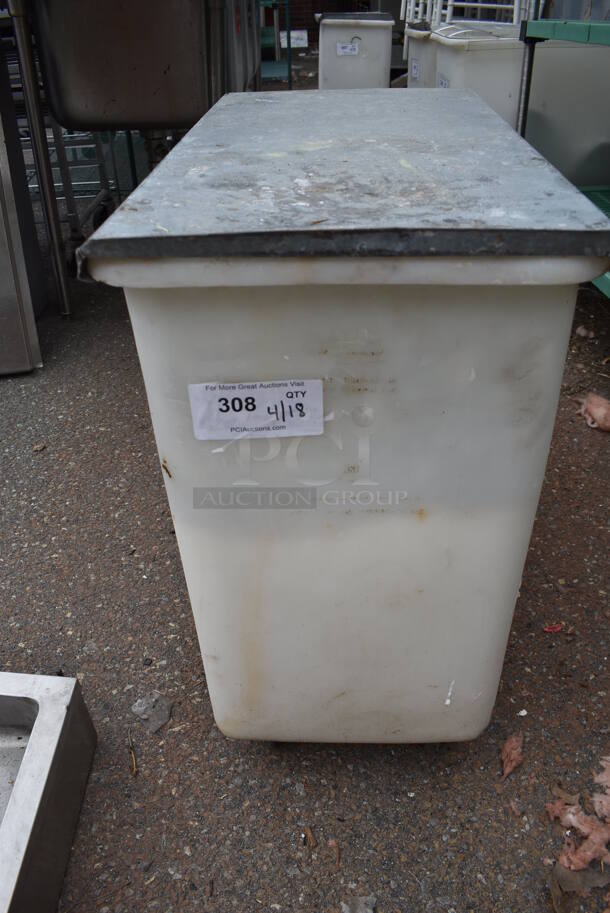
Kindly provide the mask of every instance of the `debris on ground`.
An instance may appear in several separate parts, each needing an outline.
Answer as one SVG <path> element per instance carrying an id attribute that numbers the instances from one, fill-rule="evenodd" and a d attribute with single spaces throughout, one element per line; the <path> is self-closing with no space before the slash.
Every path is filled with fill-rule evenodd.
<path id="1" fill-rule="evenodd" d="M 333 838 L 328 840 L 328 844 L 329 848 L 334 849 L 335 855 L 335 871 L 339 873 L 340 867 L 340 849 L 337 840 Z"/>
<path id="2" fill-rule="evenodd" d="M 585 813 L 580 805 L 566 805 L 563 799 L 557 799 L 546 806 L 551 820 L 558 819 L 563 827 L 571 831 L 575 829 L 582 840 L 578 844 L 573 834 L 566 836 L 559 858 L 560 863 L 566 867 L 575 871 L 586 869 L 591 862 L 598 860 L 610 865 L 610 853 L 606 845 L 610 840 L 610 825 L 603 822 L 596 817 Z"/>
<path id="3" fill-rule="evenodd" d="M 544 633 L 561 633 L 564 627 L 564 622 L 555 622 L 557 623 L 552 623 L 544 626 L 543 629 Z"/>
<path id="4" fill-rule="evenodd" d="M 506 780 L 509 775 L 519 766 L 523 763 L 524 758 L 522 753 L 523 741 L 523 733 L 518 733 L 508 737 L 501 749 L 501 757 L 503 768 L 502 780 Z"/>
<path id="5" fill-rule="evenodd" d="M 307 826 L 303 828 L 303 837 L 305 842 L 309 849 L 314 849 L 317 845 L 317 841 L 311 827 Z"/>
<path id="6" fill-rule="evenodd" d="M 377 899 L 375 894 L 372 894 L 367 897 L 359 897 L 352 900 L 349 903 L 341 902 L 341 913 L 374 913 L 375 909 L 376 909 Z"/>
<path id="7" fill-rule="evenodd" d="M 591 799 L 595 814 L 587 814 L 580 805 L 579 796 L 569 794 L 558 786 L 553 787 L 554 801 L 545 805 L 551 820 L 557 819 L 567 831 L 559 859 L 550 876 L 549 885 L 555 913 L 569 913 L 570 905 L 568 893 L 583 893 L 594 887 L 604 887 L 610 883 L 610 851 L 607 846 L 610 841 L 610 755 L 601 759 L 602 771 L 594 774 L 594 781 L 603 788 L 603 792 L 594 793 Z"/>
<path id="8" fill-rule="evenodd" d="M 132 771 L 132 776 L 137 776 L 138 772 L 137 760 L 136 758 L 135 749 L 130 729 L 128 729 L 128 745 L 131 763 Z"/>
<path id="9" fill-rule="evenodd" d="M 523 815 L 523 808 L 521 804 L 518 799 L 512 798 L 509 803 L 509 809 L 512 814 L 517 818 L 521 818 Z"/>
<path id="10" fill-rule="evenodd" d="M 588 393 L 585 397 L 577 398 L 580 405 L 578 413 L 584 416 L 587 424 L 589 427 L 601 430 L 606 432 L 610 431 L 610 401 L 603 397 L 593 393 Z"/>
<path id="11" fill-rule="evenodd" d="M 155 690 L 139 699 L 132 705 L 131 710 L 144 724 L 148 730 L 152 733 L 156 732 L 169 721 L 171 714 L 172 704 L 168 698 Z"/>
<path id="12" fill-rule="evenodd" d="M 32 448 L 33 452 L 41 452 L 45 450 L 47 445 L 43 442 L 40 442 L 35 444 Z"/>
<path id="13" fill-rule="evenodd" d="M 604 793 L 594 793 L 592 797 L 592 802 L 595 812 L 600 818 L 604 818 L 610 822 L 610 756 L 606 756 L 601 759 L 600 763 L 603 769 L 602 771 L 594 775 L 594 782 L 603 787 Z"/>
<path id="14" fill-rule="evenodd" d="M 591 339 L 595 337 L 595 333 L 591 330 L 587 329 L 584 325 L 580 325 L 575 329 L 575 334 L 582 338 L 587 338 Z"/>
<path id="15" fill-rule="evenodd" d="M 583 870 L 573 871 L 557 862 L 549 876 L 549 885 L 553 906 L 555 913 L 570 913 L 572 906 L 572 899 L 567 895 L 572 894 L 582 895 L 593 888 L 604 887 L 610 883 L 610 868 L 592 867 Z"/>
<path id="16" fill-rule="evenodd" d="M 551 787 L 551 792 L 555 797 L 564 801 L 566 805 L 578 805 L 580 802 L 580 793 L 570 793 L 558 784 Z"/>
<path id="17" fill-rule="evenodd" d="M 606 793 L 610 792 L 610 756 L 605 756 L 600 760 L 600 764 L 603 768 L 602 771 L 594 774 L 594 782 L 599 785 L 603 786 Z"/>

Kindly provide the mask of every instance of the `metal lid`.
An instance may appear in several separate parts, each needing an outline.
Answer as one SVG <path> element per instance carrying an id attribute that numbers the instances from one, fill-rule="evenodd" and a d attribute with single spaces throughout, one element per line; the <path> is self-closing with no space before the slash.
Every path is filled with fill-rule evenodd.
<path id="1" fill-rule="evenodd" d="M 320 22 L 341 21 L 347 20 L 352 21 L 385 22 L 390 22 L 394 25 L 394 18 L 390 13 L 384 12 L 342 12 L 340 13 L 323 13 L 320 18 Z"/>
<path id="2" fill-rule="evenodd" d="M 610 255 L 610 221 L 486 104 L 472 92 L 441 89 L 413 91 L 378 89 L 227 94 L 184 138 L 115 213 L 80 247 L 79 258 L 125 258 L 251 256 L 392 256 L 571 255 L 604 256 Z"/>
<path id="3" fill-rule="evenodd" d="M 410 21 L 406 21 L 405 25 L 408 32 L 424 32 L 429 33 L 432 27 L 428 20 L 414 20 Z"/>

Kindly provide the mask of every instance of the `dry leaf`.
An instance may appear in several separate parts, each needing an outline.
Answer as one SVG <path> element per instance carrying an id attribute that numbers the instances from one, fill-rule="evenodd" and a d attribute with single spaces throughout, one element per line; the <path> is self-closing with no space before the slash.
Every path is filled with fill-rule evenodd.
<path id="1" fill-rule="evenodd" d="M 42 442 L 40 442 L 35 444 L 32 448 L 33 452 L 41 452 L 46 449 L 46 443 Z"/>
<path id="2" fill-rule="evenodd" d="M 521 818 L 523 814 L 523 809 L 521 805 L 517 799 L 514 798 L 509 801 L 509 808 L 513 815 L 517 818 Z"/>
<path id="3" fill-rule="evenodd" d="M 314 835 L 312 828 L 306 825 L 303 830 L 307 844 L 310 849 L 314 849 L 317 845 L 317 841 Z"/>
<path id="4" fill-rule="evenodd" d="M 578 805 L 580 802 L 580 795 L 577 793 L 573 794 L 569 793 L 558 784 L 551 786 L 551 792 L 555 797 L 563 800 L 566 805 Z"/>
<path id="5" fill-rule="evenodd" d="M 563 798 L 558 798 L 551 802 L 547 803 L 545 807 L 548 813 L 550 820 L 560 819 L 565 809 L 568 805 Z M 571 807 L 580 807 L 578 806 L 568 806 Z"/>
<path id="6" fill-rule="evenodd" d="M 572 908 L 572 900 L 565 895 L 571 893 L 582 894 L 596 887 L 603 887 L 610 883 L 610 869 L 592 868 L 581 871 L 571 871 L 557 862 L 549 876 L 549 885 L 555 913 L 568 913 Z"/>
<path id="7" fill-rule="evenodd" d="M 610 431 L 610 401 L 594 393 L 589 393 L 583 398 L 579 399 L 580 404 L 579 414 L 584 416 L 588 426 L 593 428 L 597 428 L 603 431 Z"/>
<path id="8" fill-rule="evenodd" d="M 594 775 L 594 782 L 603 786 L 607 793 L 610 791 L 610 757 L 606 756 L 601 759 L 600 763 L 603 768 L 603 771 Z"/>
<path id="9" fill-rule="evenodd" d="M 519 766 L 524 762 L 522 751 L 523 743 L 523 733 L 519 733 L 508 737 L 501 749 L 501 758 L 503 766 L 503 774 L 502 779 L 504 780 Z"/>
<path id="10" fill-rule="evenodd" d="M 596 814 L 601 818 L 605 818 L 610 821 L 610 757 L 603 757 L 600 762 L 603 768 L 602 772 L 598 773 L 594 775 L 594 781 L 605 789 L 605 793 L 594 793 L 592 797 L 592 803 Z"/>
<path id="11" fill-rule="evenodd" d="M 592 801 L 595 812 L 600 818 L 604 818 L 610 821 L 610 795 L 606 794 L 594 793 L 592 796 Z"/>
<path id="12" fill-rule="evenodd" d="M 610 852 L 606 846 L 610 839 L 610 824 L 605 824 L 595 817 L 586 814 L 579 805 L 566 805 L 562 799 L 557 799 L 553 802 L 548 803 L 546 807 L 551 820 L 558 819 L 566 829 L 575 829 L 582 838 L 582 842 L 578 843 L 573 837 L 567 837 L 559 857 L 559 862 L 566 868 L 577 871 L 586 869 L 592 861 L 598 860 L 605 864 L 610 864 Z"/>

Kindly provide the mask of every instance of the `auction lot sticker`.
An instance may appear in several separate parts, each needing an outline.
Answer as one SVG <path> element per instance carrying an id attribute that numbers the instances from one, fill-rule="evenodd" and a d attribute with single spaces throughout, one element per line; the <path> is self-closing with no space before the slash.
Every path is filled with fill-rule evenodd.
<path id="1" fill-rule="evenodd" d="M 227 440 L 241 438 L 264 438 L 319 435 L 323 433 L 323 380 L 286 380 L 230 383 L 214 382 L 188 385 L 189 397 L 195 438 L 199 440 Z"/>

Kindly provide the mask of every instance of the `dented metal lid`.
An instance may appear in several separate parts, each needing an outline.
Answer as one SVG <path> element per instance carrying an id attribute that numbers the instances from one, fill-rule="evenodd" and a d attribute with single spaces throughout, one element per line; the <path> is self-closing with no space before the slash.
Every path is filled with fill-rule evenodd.
<path id="1" fill-rule="evenodd" d="M 108 220 L 80 247 L 79 258 L 127 258 L 244 256 L 249 257 L 561 255 L 607 256 L 610 252 L 610 221 L 484 102 L 469 91 L 376 89 L 229 94 L 210 110 Z"/>

